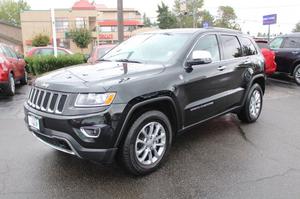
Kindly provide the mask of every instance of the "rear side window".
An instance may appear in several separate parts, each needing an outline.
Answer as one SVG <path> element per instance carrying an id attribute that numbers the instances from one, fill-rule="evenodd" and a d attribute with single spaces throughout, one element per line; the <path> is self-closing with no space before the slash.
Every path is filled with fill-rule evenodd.
<path id="1" fill-rule="evenodd" d="M 18 58 L 15 52 L 9 47 L 6 48 L 10 54 L 12 58 L 16 58 L 17 59 Z"/>
<path id="2" fill-rule="evenodd" d="M 38 53 L 36 54 L 39 55 L 53 55 L 54 54 L 53 49 L 47 48 L 43 48 L 45 49 L 39 49 Z"/>
<path id="3" fill-rule="evenodd" d="M 221 40 L 223 45 L 224 53 L 224 59 L 230 59 L 237 58 L 242 56 L 242 51 L 241 46 L 236 36 L 222 35 L 221 36 Z"/>
<path id="4" fill-rule="evenodd" d="M 244 56 L 248 56 L 257 54 L 257 51 L 255 47 L 250 39 L 245 37 L 241 37 L 240 40 L 242 46 L 243 54 Z"/>
<path id="5" fill-rule="evenodd" d="M 219 61 L 220 59 L 220 55 L 218 41 L 216 35 L 207 35 L 199 39 L 198 43 L 196 45 L 193 50 L 198 50 L 207 51 L 211 53 L 212 59 L 214 61 Z"/>
<path id="6" fill-rule="evenodd" d="M 284 43 L 283 48 L 300 48 L 300 37 L 289 37 L 291 38 L 286 38 L 285 42 Z"/>
<path id="7" fill-rule="evenodd" d="M 281 47 L 283 40 L 283 38 L 281 37 L 277 37 L 279 38 L 276 38 L 270 42 L 270 45 L 269 45 L 271 49 L 279 49 Z"/>

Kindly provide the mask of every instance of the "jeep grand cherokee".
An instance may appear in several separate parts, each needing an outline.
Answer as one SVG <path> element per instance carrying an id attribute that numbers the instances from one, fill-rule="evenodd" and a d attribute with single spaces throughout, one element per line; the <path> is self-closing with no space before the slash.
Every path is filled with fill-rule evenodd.
<path id="1" fill-rule="evenodd" d="M 83 65 L 66 68 L 45 75 L 36 80 L 25 104 L 25 120 L 29 129 L 39 140 L 56 149 L 83 158 L 102 163 L 111 163 L 116 156 L 127 170 L 136 175 L 145 175 L 157 169 L 166 159 L 171 147 L 174 136 L 205 121 L 227 113 L 236 113 L 243 122 L 251 123 L 257 120 L 261 112 L 265 86 L 264 65 L 264 59 L 254 41 L 247 36 L 233 30 L 213 29 L 184 29 L 164 30 L 137 35 L 122 43 L 107 54 L 96 65 Z"/>

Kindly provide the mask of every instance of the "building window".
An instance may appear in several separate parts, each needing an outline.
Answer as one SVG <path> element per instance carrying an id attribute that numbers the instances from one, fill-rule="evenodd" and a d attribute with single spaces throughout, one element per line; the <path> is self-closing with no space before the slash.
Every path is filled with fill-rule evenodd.
<path id="1" fill-rule="evenodd" d="M 67 18 L 56 18 L 56 23 L 55 21 L 56 29 L 58 32 L 63 32 L 67 31 L 69 27 L 69 23 Z"/>
<path id="2" fill-rule="evenodd" d="M 80 17 L 77 17 L 76 20 L 76 28 L 80 29 L 81 28 L 85 28 L 85 23 L 84 18 Z"/>

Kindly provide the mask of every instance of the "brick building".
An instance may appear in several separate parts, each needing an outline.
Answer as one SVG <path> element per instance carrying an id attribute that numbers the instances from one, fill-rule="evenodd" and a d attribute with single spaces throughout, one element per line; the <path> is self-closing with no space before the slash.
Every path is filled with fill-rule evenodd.
<path id="1" fill-rule="evenodd" d="M 93 42 L 88 49 L 84 49 L 85 53 L 89 52 L 92 45 L 95 45 L 98 40 L 101 43 L 116 43 L 118 39 L 117 36 L 117 8 L 108 8 L 102 4 L 91 3 L 87 0 L 80 0 L 68 9 L 56 9 L 55 14 L 57 38 L 57 42 L 58 46 L 69 49 L 74 52 L 80 52 L 80 50 L 68 37 L 68 33 L 71 29 L 80 28 L 87 28 L 92 32 Z M 30 10 L 21 13 L 21 23 L 23 39 L 24 51 L 27 52 L 31 47 L 32 39 L 38 34 L 43 34 L 47 35 L 51 38 L 52 33 L 51 18 L 51 14 L 50 10 Z M 143 26 L 142 18 L 141 14 L 137 10 L 129 8 L 124 8 L 124 37 L 126 38 L 130 37 L 133 31 Z"/>
<path id="2" fill-rule="evenodd" d="M 0 21 L 0 43 L 4 43 L 12 47 L 19 52 L 21 52 L 23 51 L 22 38 L 22 34 L 21 27 L 19 27 L 3 21 Z"/>

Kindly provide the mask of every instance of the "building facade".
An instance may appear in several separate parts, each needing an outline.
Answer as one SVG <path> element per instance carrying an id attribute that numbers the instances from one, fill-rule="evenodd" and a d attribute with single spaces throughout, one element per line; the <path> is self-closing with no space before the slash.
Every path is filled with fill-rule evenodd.
<path id="1" fill-rule="evenodd" d="M 23 49 L 22 34 L 21 27 L 13 25 L 9 23 L 2 21 L 0 21 L 0 43 L 3 43 L 8 45 L 15 49 L 18 52 L 22 53 Z"/>
<path id="2" fill-rule="evenodd" d="M 91 3 L 86 0 L 80 0 L 73 5 L 71 9 L 55 9 L 55 22 L 57 37 L 57 42 L 58 46 L 69 49 L 74 52 L 82 52 L 81 49 L 76 46 L 68 36 L 69 30 L 80 28 L 86 28 L 92 32 L 93 40 L 88 49 L 83 49 L 83 53 L 88 53 L 93 45 L 100 43 L 118 43 L 117 26 L 117 8 L 108 8 L 104 5 Z M 32 39 L 39 34 L 48 35 L 52 41 L 52 35 L 51 10 L 30 10 L 21 13 L 21 23 L 23 39 L 24 52 L 28 52 L 32 47 Z M 142 17 L 141 15 L 136 9 L 124 8 L 124 35 L 125 39 L 131 36 L 133 31 L 143 26 Z"/>

